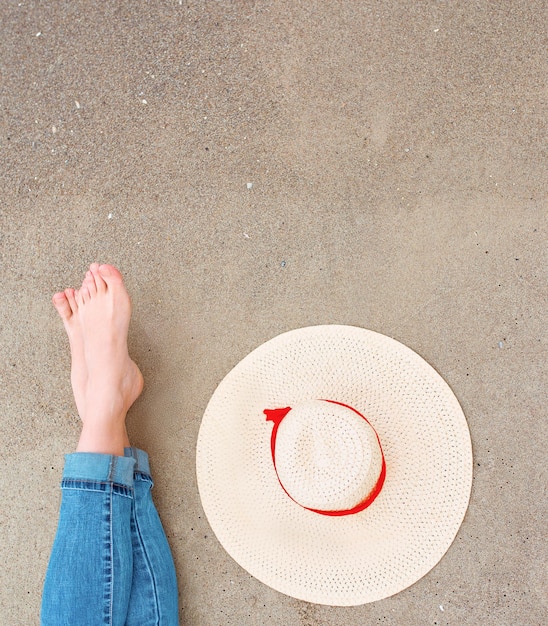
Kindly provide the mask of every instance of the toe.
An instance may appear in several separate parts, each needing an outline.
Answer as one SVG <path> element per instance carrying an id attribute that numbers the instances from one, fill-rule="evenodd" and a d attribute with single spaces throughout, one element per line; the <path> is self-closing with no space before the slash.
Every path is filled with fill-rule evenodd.
<path id="1" fill-rule="evenodd" d="M 83 286 L 86 286 L 90 296 L 94 296 L 97 292 L 97 288 L 94 276 L 93 276 L 91 270 L 86 273 L 86 276 L 84 280 Z"/>
<path id="2" fill-rule="evenodd" d="M 82 306 L 84 304 L 90 300 L 90 294 L 87 285 L 86 281 L 85 280 L 80 289 L 77 293 L 76 297 L 78 305 Z"/>
<path id="3" fill-rule="evenodd" d="M 72 310 L 68 300 L 64 292 L 60 292 L 53 295 L 52 302 L 60 316 L 64 320 L 68 320 L 72 315 Z"/>
<path id="4" fill-rule="evenodd" d="M 98 292 L 102 293 L 106 291 L 107 285 L 100 272 L 100 268 L 99 264 L 95 263 L 90 266 L 90 271 L 92 274 L 95 285 Z"/>
<path id="5" fill-rule="evenodd" d="M 81 286 L 82 287 L 87 284 L 92 277 L 91 272 L 88 270 L 85 275 Z"/>
<path id="6" fill-rule="evenodd" d="M 117 282 L 123 282 L 123 277 L 119 270 L 115 267 L 108 264 L 104 264 L 99 267 L 99 272 L 102 277 L 107 284 L 113 284 Z"/>
<path id="7" fill-rule="evenodd" d="M 64 294 L 66 297 L 70 306 L 71 310 L 73 314 L 77 312 L 78 308 L 78 306 L 76 298 L 76 293 L 74 289 L 70 288 L 65 290 Z"/>

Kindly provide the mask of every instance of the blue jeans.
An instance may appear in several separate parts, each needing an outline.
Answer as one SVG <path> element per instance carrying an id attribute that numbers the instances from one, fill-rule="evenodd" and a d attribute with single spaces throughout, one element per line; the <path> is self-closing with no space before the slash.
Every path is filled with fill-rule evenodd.
<path id="1" fill-rule="evenodd" d="M 178 626 L 178 593 L 174 564 L 166 537 L 151 497 L 152 482 L 147 453 L 133 448 L 127 448 L 124 457 L 89 453 L 66 454 L 62 483 L 62 500 L 57 531 L 44 584 L 41 615 L 41 626 Z"/>

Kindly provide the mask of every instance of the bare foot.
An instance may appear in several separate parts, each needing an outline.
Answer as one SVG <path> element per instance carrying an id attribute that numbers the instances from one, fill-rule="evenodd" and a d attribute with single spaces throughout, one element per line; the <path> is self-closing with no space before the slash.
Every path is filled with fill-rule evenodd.
<path id="1" fill-rule="evenodd" d="M 92 264 L 79 291 L 68 290 L 54 295 L 53 302 L 63 321 L 70 342 L 72 361 L 71 379 L 77 407 L 83 422 L 83 427 L 77 451 L 123 455 L 123 447 L 130 445 L 125 428 L 125 418 L 127 411 L 142 391 L 143 378 L 136 364 L 130 359 L 127 348 L 127 335 L 131 311 L 131 303 L 119 271 L 112 266 Z"/>

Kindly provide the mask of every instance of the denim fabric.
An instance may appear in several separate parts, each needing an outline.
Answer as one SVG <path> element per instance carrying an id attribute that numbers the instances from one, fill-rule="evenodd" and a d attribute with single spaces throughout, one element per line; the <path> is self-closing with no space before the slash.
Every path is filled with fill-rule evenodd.
<path id="1" fill-rule="evenodd" d="M 152 482 L 147 455 L 143 451 L 132 448 L 125 451 L 125 457 L 86 453 L 66 454 L 62 483 L 62 500 L 57 531 L 46 576 L 42 601 L 41 626 L 178 626 L 178 597 L 175 571 L 169 546 L 151 497 Z"/>
<path id="2" fill-rule="evenodd" d="M 131 531 L 133 554 L 133 577 L 128 610 L 125 626 L 178 625 L 178 596 L 176 574 L 170 549 L 159 517 L 150 495 L 153 484 L 149 468 L 148 457 L 144 451 L 133 448 L 126 450 L 126 454 L 132 455 L 136 462 L 134 473 L 134 496 L 131 523 Z"/>

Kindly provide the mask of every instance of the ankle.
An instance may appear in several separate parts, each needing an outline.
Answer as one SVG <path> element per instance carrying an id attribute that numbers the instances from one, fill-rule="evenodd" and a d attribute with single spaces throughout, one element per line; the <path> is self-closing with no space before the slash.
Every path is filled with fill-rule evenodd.
<path id="1" fill-rule="evenodd" d="M 119 424 L 114 423 L 110 420 L 96 420 L 91 423 L 89 422 L 84 423 L 76 450 L 78 452 L 83 452 L 105 454 L 120 456 L 124 456 L 124 449 L 126 441 L 125 434 L 125 423 Z"/>

